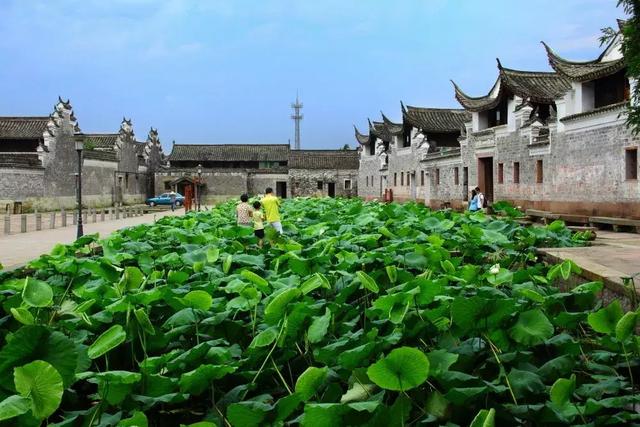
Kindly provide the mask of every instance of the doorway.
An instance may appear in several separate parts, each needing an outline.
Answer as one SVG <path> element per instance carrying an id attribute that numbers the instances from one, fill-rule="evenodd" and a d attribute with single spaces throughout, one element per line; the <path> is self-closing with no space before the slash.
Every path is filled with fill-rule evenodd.
<path id="1" fill-rule="evenodd" d="M 287 182 L 281 181 L 277 181 L 276 184 L 276 196 L 280 198 L 287 198 Z"/>
<path id="2" fill-rule="evenodd" d="M 330 182 L 328 183 L 327 184 L 328 196 L 331 197 L 335 197 L 335 183 L 331 182 Z"/>
<path id="3" fill-rule="evenodd" d="M 493 157 L 484 157 L 478 159 L 478 185 L 480 189 L 484 194 L 487 202 L 493 202 Z"/>

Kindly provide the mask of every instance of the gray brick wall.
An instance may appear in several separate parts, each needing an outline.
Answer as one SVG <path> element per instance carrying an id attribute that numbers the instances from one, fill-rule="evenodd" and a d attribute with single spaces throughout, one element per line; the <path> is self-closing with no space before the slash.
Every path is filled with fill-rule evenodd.
<path id="1" fill-rule="evenodd" d="M 329 183 L 333 183 L 335 187 L 335 196 L 340 197 L 352 197 L 359 194 L 358 170 L 315 169 L 311 170 L 303 169 L 289 169 L 289 179 L 292 187 L 291 192 L 293 197 L 304 196 L 328 196 Z M 345 181 L 351 182 L 351 188 L 346 188 Z M 322 189 L 318 189 L 318 182 L 322 182 Z"/>

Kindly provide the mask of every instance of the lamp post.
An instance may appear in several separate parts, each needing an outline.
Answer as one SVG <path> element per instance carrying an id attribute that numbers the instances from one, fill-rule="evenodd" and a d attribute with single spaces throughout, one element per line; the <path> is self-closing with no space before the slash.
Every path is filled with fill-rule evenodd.
<path id="1" fill-rule="evenodd" d="M 77 152 L 78 158 L 78 171 L 76 174 L 76 186 L 77 192 L 76 196 L 77 206 L 77 239 L 83 236 L 82 209 L 82 191 L 81 187 L 82 181 L 82 152 L 84 144 L 84 138 L 82 134 L 75 134 L 75 148 Z"/>
<path id="2" fill-rule="evenodd" d="M 201 181 L 202 169 L 202 165 L 198 163 L 197 171 L 198 177 L 197 186 L 196 184 L 197 192 L 197 210 L 200 211 L 201 209 L 201 192 L 202 190 L 200 185 Z"/>

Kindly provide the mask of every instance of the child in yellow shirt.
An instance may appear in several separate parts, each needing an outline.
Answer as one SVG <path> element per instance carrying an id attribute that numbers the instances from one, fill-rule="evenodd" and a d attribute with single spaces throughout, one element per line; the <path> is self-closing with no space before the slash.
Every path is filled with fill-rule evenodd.
<path id="1" fill-rule="evenodd" d="M 263 244 L 263 240 L 265 235 L 264 228 L 264 215 L 261 209 L 261 203 L 257 201 L 253 203 L 253 210 L 252 215 L 254 232 L 255 236 L 259 239 L 258 242 L 258 246 L 261 248 Z"/>

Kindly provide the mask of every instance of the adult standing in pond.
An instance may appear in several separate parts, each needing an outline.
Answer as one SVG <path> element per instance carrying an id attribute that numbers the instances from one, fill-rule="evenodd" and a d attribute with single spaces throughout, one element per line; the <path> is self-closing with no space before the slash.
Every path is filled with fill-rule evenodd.
<path id="1" fill-rule="evenodd" d="M 279 234 L 283 234 L 283 229 L 280 220 L 280 216 L 279 209 L 280 201 L 277 197 L 273 195 L 273 189 L 269 186 L 265 191 L 265 195 L 261 201 L 265 214 L 267 223 L 273 227 Z"/>
<path id="2" fill-rule="evenodd" d="M 240 197 L 241 202 L 236 206 L 236 212 L 237 224 L 241 226 L 252 226 L 252 209 L 248 202 L 248 195 L 243 193 Z"/>

